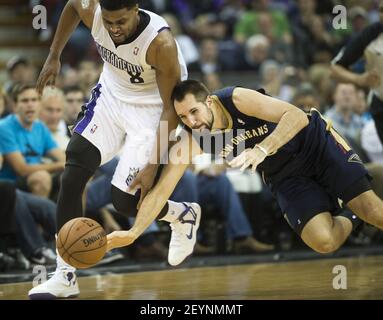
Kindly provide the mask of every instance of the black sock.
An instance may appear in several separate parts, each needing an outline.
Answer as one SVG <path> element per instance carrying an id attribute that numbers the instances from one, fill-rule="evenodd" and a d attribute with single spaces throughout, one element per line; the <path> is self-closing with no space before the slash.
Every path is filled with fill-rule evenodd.
<path id="1" fill-rule="evenodd" d="M 345 217 L 351 221 L 353 227 L 352 228 L 353 231 L 363 223 L 363 220 L 362 220 L 350 210 L 347 208 L 342 208 L 338 214 L 336 215 Z"/>
<path id="2" fill-rule="evenodd" d="M 169 209 L 169 206 L 167 201 L 164 207 L 163 207 L 158 216 L 157 219 L 158 220 L 162 219 L 167 213 Z"/>

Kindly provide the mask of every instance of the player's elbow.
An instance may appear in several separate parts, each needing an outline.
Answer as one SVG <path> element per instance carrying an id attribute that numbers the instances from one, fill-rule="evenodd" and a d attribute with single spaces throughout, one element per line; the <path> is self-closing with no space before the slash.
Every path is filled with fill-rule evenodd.
<path id="1" fill-rule="evenodd" d="M 304 127 L 308 126 L 309 122 L 308 115 L 307 117 L 306 113 L 299 109 L 295 111 L 297 112 L 295 114 L 294 112 L 293 118 L 296 119 L 297 123 L 297 127 L 301 129 L 306 128 Z"/>

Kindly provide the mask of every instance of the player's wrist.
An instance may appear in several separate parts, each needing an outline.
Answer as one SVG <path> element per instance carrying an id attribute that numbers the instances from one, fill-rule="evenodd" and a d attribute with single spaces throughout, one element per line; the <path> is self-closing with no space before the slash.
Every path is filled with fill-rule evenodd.
<path id="1" fill-rule="evenodd" d="M 267 149 L 262 146 L 258 144 L 256 144 L 255 147 L 256 148 L 258 149 L 265 154 L 266 157 L 269 156 L 270 153 L 267 151 Z"/>

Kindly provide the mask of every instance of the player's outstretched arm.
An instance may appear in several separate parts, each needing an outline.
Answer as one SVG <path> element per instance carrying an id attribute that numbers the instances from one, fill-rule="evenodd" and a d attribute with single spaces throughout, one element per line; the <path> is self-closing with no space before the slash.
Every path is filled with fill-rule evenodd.
<path id="1" fill-rule="evenodd" d="M 129 245 L 135 241 L 149 226 L 157 217 L 173 192 L 177 184 L 192 161 L 193 156 L 201 153 L 200 147 L 196 144 L 195 140 L 191 138 L 190 134 L 185 133 L 180 143 L 176 143 L 171 149 L 169 153 L 169 163 L 164 167 L 159 180 L 153 189 L 147 194 L 142 203 L 136 217 L 135 222 L 131 229 L 126 231 L 116 231 L 108 235 L 108 251 L 114 248 L 121 247 Z"/>
<path id="2" fill-rule="evenodd" d="M 94 4 L 94 0 L 89 0 L 86 7 L 81 0 L 69 0 L 65 6 L 61 14 L 55 34 L 51 45 L 49 54 L 42 69 L 38 78 L 36 88 L 40 95 L 47 84 L 55 85 L 55 81 L 60 69 L 60 57 L 63 50 L 71 35 L 78 25 L 81 20 L 90 28 L 93 20 Z"/>

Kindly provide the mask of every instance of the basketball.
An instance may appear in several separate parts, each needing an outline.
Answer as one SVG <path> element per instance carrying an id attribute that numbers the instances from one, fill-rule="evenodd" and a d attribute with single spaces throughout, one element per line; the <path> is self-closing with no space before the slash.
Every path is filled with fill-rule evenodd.
<path id="1" fill-rule="evenodd" d="M 107 245 L 107 240 L 105 231 L 99 223 L 89 218 L 76 218 L 67 222 L 59 231 L 57 239 L 57 248 L 60 255 L 65 262 L 74 267 L 79 269 L 88 268 L 98 263 L 105 256 Z"/>

